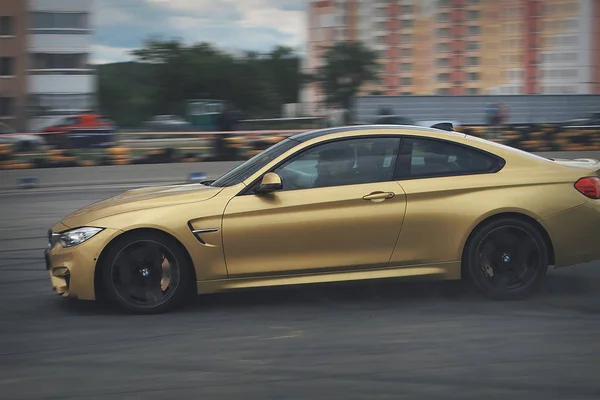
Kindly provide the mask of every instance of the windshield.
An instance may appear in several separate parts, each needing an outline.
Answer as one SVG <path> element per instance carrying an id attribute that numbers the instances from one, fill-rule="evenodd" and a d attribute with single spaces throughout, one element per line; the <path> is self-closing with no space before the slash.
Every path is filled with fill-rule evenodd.
<path id="1" fill-rule="evenodd" d="M 238 184 L 249 178 L 253 174 L 284 153 L 299 144 L 297 141 L 287 138 L 253 157 L 227 173 L 211 184 L 214 187 L 226 187 Z"/>

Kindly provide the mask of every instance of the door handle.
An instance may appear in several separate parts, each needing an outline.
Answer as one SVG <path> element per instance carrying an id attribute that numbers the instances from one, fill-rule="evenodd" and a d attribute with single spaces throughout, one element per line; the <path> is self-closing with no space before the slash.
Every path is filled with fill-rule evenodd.
<path id="1" fill-rule="evenodd" d="M 381 201 L 392 198 L 395 196 L 395 192 L 382 192 L 378 191 L 380 192 L 374 192 L 367 195 L 363 196 L 363 199 L 366 200 L 377 201 L 377 200 Z"/>

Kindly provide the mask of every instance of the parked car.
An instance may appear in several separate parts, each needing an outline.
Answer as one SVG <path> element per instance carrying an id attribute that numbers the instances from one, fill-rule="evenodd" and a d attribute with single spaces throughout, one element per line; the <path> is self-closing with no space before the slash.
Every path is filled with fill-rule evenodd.
<path id="1" fill-rule="evenodd" d="M 587 159 L 553 160 L 465 134 L 421 127 L 372 125 L 308 131 L 282 140 L 214 181 L 131 190 L 75 212 L 55 224 L 48 233 L 49 246 L 46 251 L 46 266 L 52 286 L 60 296 L 88 300 L 101 299 L 132 312 L 149 313 L 169 310 L 196 294 L 255 287 L 420 276 L 442 279 L 465 279 L 493 299 L 521 299 L 541 285 L 549 266 L 564 267 L 600 259 L 600 177 L 600 161 Z"/>
<path id="2" fill-rule="evenodd" d="M 12 128 L 4 123 L 0 123 L 0 144 L 8 144 L 12 145 L 13 151 L 20 152 L 33 151 L 43 149 L 46 143 L 42 136 L 33 134 L 19 134 Z"/>
<path id="3" fill-rule="evenodd" d="M 411 118 L 399 115 L 380 115 L 374 118 L 373 122 L 376 124 L 385 125 L 399 125 L 416 126 L 433 127 L 438 129 L 447 130 L 453 130 L 453 128 L 460 125 L 459 121 L 447 120 L 415 120 Z"/>
<path id="4" fill-rule="evenodd" d="M 600 127 L 600 112 L 595 112 L 584 117 L 572 119 L 562 123 L 563 126 L 584 127 Z"/>
<path id="5" fill-rule="evenodd" d="M 65 148 L 110 147 L 116 145 L 116 128 L 114 123 L 110 120 L 100 115 L 92 113 L 88 113 L 64 118 L 54 125 L 45 128 L 41 131 L 47 136 L 47 142 L 54 147 Z"/>
<path id="6" fill-rule="evenodd" d="M 190 123 L 178 116 L 172 115 L 159 115 L 154 117 L 150 120 L 144 123 L 144 126 L 148 129 L 152 131 L 184 131 L 191 130 L 192 126 Z"/>

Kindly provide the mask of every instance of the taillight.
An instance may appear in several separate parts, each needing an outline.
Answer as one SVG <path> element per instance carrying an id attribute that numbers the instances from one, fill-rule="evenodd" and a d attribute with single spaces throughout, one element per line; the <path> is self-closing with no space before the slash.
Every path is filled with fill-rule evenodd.
<path id="1" fill-rule="evenodd" d="M 594 199 L 600 199 L 600 177 L 586 177 L 578 180 L 575 184 L 575 188 L 581 193 L 587 197 Z"/>

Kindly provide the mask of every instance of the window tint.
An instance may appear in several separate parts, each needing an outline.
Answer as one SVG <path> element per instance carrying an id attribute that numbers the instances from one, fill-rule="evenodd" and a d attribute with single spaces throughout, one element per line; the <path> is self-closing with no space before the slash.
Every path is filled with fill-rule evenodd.
<path id="1" fill-rule="evenodd" d="M 280 176 L 285 190 L 293 190 L 380 182 L 393 180 L 393 173 L 401 138 L 377 137 L 372 138 L 350 139 L 322 144 L 299 154 L 275 170 Z"/>
<path id="2" fill-rule="evenodd" d="M 499 164 L 499 160 L 494 157 L 466 147 L 442 141 L 416 138 L 406 138 L 403 142 L 400 156 L 398 161 L 396 179 L 408 179 L 413 178 L 473 174 L 495 171 Z"/>

